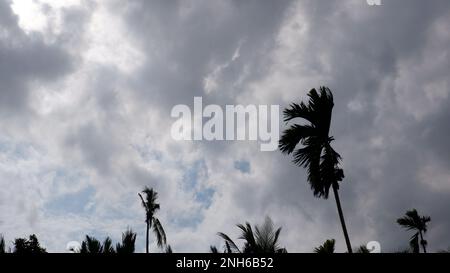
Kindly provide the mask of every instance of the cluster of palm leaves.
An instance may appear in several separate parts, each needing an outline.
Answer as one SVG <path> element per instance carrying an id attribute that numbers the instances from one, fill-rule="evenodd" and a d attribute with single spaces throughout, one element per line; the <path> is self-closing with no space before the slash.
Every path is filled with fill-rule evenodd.
<path id="1" fill-rule="evenodd" d="M 135 251 L 136 233 L 129 229 L 122 234 L 122 241 L 116 244 L 115 249 L 112 242 L 111 237 L 107 237 L 102 243 L 95 238 L 88 235 L 86 235 L 85 240 L 81 244 L 81 248 L 76 252 L 83 254 L 113 254 L 111 253 L 125 254 L 134 253 Z"/>
<path id="2" fill-rule="evenodd" d="M 262 225 L 256 225 L 254 229 L 252 227 L 247 221 L 245 225 L 239 224 L 237 226 L 241 231 L 241 236 L 238 238 L 244 240 L 244 244 L 241 250 L 237 245 L 227 234 L 220 232 L 217 234 L 224 239 L 225 245 L 224 253 L 252 253 L 256 254 L 261 253 L 283 253 L 287 252 L 285 248 L 279 246 L 278 241 L 281 230 L 281 226 L 275 230 L 273 222 L 270 217 L 267 217 Z M 211 246 L 211 252 L 218 253 L 216 246 Z"/>
<path id="3" fill-rule="evenodd" d="M 422 247 L 424 253 L 426 253 L 426 249 L 427 243 L 423 236 L 427 231 L 427 223 L 431 221 L 431 218 L 428 216 L 419 216 L 419 215 L 416 209 L 412 209 L 414 210 L 407 211 L 404 217 L 397 219 L 397 223 L 408 230 L 413 230 L 416 232 L 412 236 L 410 240 L 410 247 L 413 253 L 420 253 L 419 246 L 419 242 Z"/>

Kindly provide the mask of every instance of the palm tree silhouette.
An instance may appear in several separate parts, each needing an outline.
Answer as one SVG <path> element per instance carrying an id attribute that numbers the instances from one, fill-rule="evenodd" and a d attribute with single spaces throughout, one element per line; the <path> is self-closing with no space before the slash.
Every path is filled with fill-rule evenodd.
<path id="1" fill-rule="evenodd" d="M 307 105 L 302 102 L 300 104 L 292 103 L 289 108 L 284 110 L 284 121 L 288 122 L 294 119 L 299 118 L 306 120 L 309 124 L 302 125 L 294 124 L 284 131 L 279 143 L 279 147 L 282 153 L 289 154 L 293 153 L 293 162 L 297 165 L 307 168 L 308 172 L 308 181 L 315 196 L 318 197 L 328 198 L 330 186 L 333 190 L 339 216 L 349 254 L 352 253 L 352 249 L 346 226 L 338 192 L 339 188 L 339 182 L 343 180 L 344 176 L 343 170 L 339 167 L 340 155 L 332 148 L 331 143 L 334 139 L 329 133 L 331 123 L 332 109 L 334 105 L 333 96 L 329 88 L 325 87 L 320 87 L 320 94 L 314 88 L 308 93 L 309 101 Z M 300 142 L 304 147 L 295 149 Z"/>
<path id="2" fill-rule="evenodd" d="M 164 230 L 158 218 L 155 217 L 155 213 L 160 209 L 160 204 L 156 203 L 157 197 L 157 192 L 151 188 L 145 187 L 143 191 L 145 198 L 139 193 L 138 194 L 141 199 L 143 206 L 146 212 L 146 253 L 149 253 L 149 232 L 150 228 L 153 228 L 153 231 L 157 239 L 157 245 L 162 248 L 166 243 L 166 235 Z"/>
<path id="3" fill-rule="evenodd" d="M 241 251 L 239 248 L 229 236 L 219 231 L 218 235 L 225 240 L 225 253 L 283 253 L 287 252 L 285 248 L 281 248 L 278 244 L 278 241 L 281 230 L 281 227 L 275 230 L 274 227 L 273 222 L 270 217 L 266 217 L 264 224 L 260 226 L 259 225 L 255 226 L 255 233 L 250 225 L 247 221 L 245 225 L 239 224 L 237 226 L 242 232 L 239 238 L 245 240 L 244 246 Z M 214 247 L 210 247 L 211 252 L 216 253 L 217 249 Z"/>
<path id="4" fill-rule="evenodd" d="M 115 250 L 112 241 L 110 237 L 106 237 L 103 244 L 102 249 L 102 253 L 105 254 L 110 254 L 115 253 Z"/>
<path id="5" fill-rule="evenodd" d="M 426 253 L 426 249 L 427 241 L 423 239 L 423 235 L 427 232 L 427 223 L 431 221 L 431 218 L 428 216 L 419 216 L 419 215 L 416 209 L 414 209 L 406 212 L 404 217 L 397 219 L 397 223 L 404 228 L 408 230 L 413 230 L 418 231 L 410 238 L 410 245 L 414 253 L 419 253 L 419 236 L 420 238 L 420 244 L 423 248 L 423 252 Z"/>
<path id="6" fill-rule="evenodd" d="M 172 247 L 169 245 L 167 245 L 165 249 L 165 253 L 169 254 L 173 253 Z"/>
<path id="7" fill-rule="evenodd" d="M 335 239 L 328 239 L 330 240 L 326 240 L 323 244 L 318 247 L 317 246 L 314 250 L 315 253 L 322 254 L 333 254 L 335 250 Z"/>
<path id="8" fill-rule="evenodd" d="M 79 251 L 79 253 L 84 254 L 99 254 L 104 253 L 104 249 L 100 241 L 95 238 L 88 235 L 86 235 L 85 240 L 81 243 L 81 247 Z M 107 241 L 106 239 L 105 242 Z"/>
<path id="9" fill-rule="evenodd" d="M 368 246 L 362 245 L 358 247 L 355 252 L 357 253 L 366 254 L 371 253 L 369 249 L 366 247 Z"/>
<path id="10" fill-rule="evenodd" d="M 219 252 L 216 246 L 211 245 L 210 248 L 210 253 L 217 253 L 215 254 L 219 253 Z"/>
<path id="11" fill-rule="evenodd" d="M 6 252 L 6 246 L 5 241 L 3 235 L 0 234 L 0 254 L 5 254 Z"/>
<path id="12" fill-rule="evenodd" d="M 128 229 L 126 232 L 122 233 L 122 242 L 116 244 L 116 253 L 121 254 L 127 254 L 134 253 L 135 251 L 136 232 L 135 234 L 132 230 L 133 229 Z"/>

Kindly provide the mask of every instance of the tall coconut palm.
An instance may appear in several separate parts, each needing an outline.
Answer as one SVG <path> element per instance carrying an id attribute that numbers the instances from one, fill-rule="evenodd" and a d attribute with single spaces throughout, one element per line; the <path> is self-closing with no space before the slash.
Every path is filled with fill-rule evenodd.
<path id="1" fill-rule="evenodd" d="M 294 124 L 284 131 L 279 142 L 279 147 L 282 153 L 289 154 L 293 153 L 293 161 L 296 165 L 307 168 L 308 174 L 308 181 L 315 196 L 327 199 L 329 194 L 330 186 L 333 190 L 339 216 L 349 254 L 352 253 L 352 249 L 346 226 L 338 192 L 340 183 L 344 177 L 343 169 L 339 168 L 340 155 L 332 148 L 331 143 L 334 139 L 330 134 L 330 130 L 332 111 L 334 105 L 333 96 L 329 88 L 325 87 L 320 87 L 320 93 L 313 89 L 308 93 L 309 100 L 308 104 L 301 102 L 300 104 L 292 103 L 289 108 L 284 110 L 284 121 L 289 122 L 297 118 L 306 120 L 308 124 Z M 300 148 L 297 148 L 298 144 L 304 145 Z"/>
<path id="2" fill-rule="evenodd" d="M 397 223 L 408 230 L 415 230 L 416 232 L 411 238 L 410 243 L 411 249 L 412 247 L 413 252 L 418 253 L 419 251 L 419 236 L 420 238 L 420 244 L 423 248 L 423 252 L 426 253 L 426 249 L 427 241 L 423 237 L 427 230 L 427 223 L 431 221 L 431 218 L 428 216 L 419 216 L 419 215 L 416 209 L 412 209 L 414 210 L 407 211 L 404 217 L 397 219 Z"/>
<path id="3" fill-rule="evenodd" d="M 255 230 L 254 233 L 251 226 L 248 222 L 244 225 L 240 224 L 237 225 L 240 230 L 241 228 L 241 237 L 238 238 L 245 240 L 244 246 L 241 251 L 239 248 L 229 236 L 219 231 L 218 235 L 225 240 L 225 253 L 283 253 L 287 252 L 285 248 L 283 248 L 278 245 L 278 241 L 281 230 L 281 227 L 275 230 L 272 220 L 268 217 L 266 217 L 264 224 L 260 226 L 259 225 L 255 226 Z M 211 251 L 217 251 L 217 249 L 211 247 Z"/>
<path id="4" fill-rule="evenodd" d="M 153 228 L 153 231 L 157 239 L 157 245 L 162 248 L 166 243 L 166 235 L 164 230 L 158 218 L 155 217 L 155 213 L 160 209 L 160 204 L 156 203 L 157 197 L 157 192 L 151 188 L 145 187 L 142 193 L 145 195 L 145 199 L 139 192 L 138 194 L 141 199 L 143 206 L 146 212 L 146 253 L 149 253 L 149 232 L 150 228 Z"/>

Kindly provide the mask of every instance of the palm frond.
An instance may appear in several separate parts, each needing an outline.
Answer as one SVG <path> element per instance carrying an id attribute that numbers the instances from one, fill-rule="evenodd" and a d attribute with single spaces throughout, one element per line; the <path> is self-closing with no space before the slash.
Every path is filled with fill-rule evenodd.
<path id="1" fill-rule="evenodd" d="M 157 239 L 157 243 L 158 247 L 163 247 L 166 243 L 166 235 L 164 230 L 158 218 L 153 218 L 153 225 L 152 225 L 154 233 L 155 234 Z"/>
<path id="2" fill-rule="evenodd" d="M 231 253 L 235 252 L 237 253 L 241 253 L 241 252 L 238 247 L 230 237 L 224 233 L 220 232 L 218 232 L 217 235 L 221 237 L 221 238 L 225 240 L 225 244 L 227 253 Z"/>
<path id="3" fill-rule="evenodd" d="M 326 240 L 323 244 L 318 247 L 317 246 L 314 250 L 315 253 L 322 254 L 333 254 L 335 250 L 335 240 L 333 239 L 328 239 L 330 240 Z"/>
<path id="4" fill-rule="evenodd" d="M 251 226 L 247 221 L 245 225 L 239 224 L 237 226 L 242 232 L 240 237 L 238 238 L 245 240 L 245 243 L 243 252 L 246 253 L 253 253 L 257 252 L 257 248 L 258 248 L 253 231 L 252 227 Z"/>
<path id="5" fill-rule="evenodd" d="M 304 144 L 307 138 L 316 136 L 315 128 L 310 125 L 301 125 L 295 124 L 290 127 L 284 131 L 279 142 L 279 148 L 282 153 L 291 154 L 295 150 L 296 146 L 300 143 Z"/>
<path id="6" fill-rule="evenodd" d="M 167 254 L 173 253 L 173 251 L 170 245 L 167 245 L 166 250 L 165 248 L 165 253 L 169 253 Z"/>
<path id="7" fill-rule="evenodd" d="M 367 254 L 371 252 L 370 251 L 365 245 L 363 245 L 359 246 L 356 250 L 355 253 Z"/>
<path id="8" fill-rule="evenodd" d="M 311 108 L 307 106 L 302 102 L 300 104 L 292 103 L 289 108 L 286 108 L 283 112 L 284 118 L 284 122 L 288 122 L 294 119 L 298 118 L 302 118 L 312 123 L 314 122 L 314 113 L 313 113 Z"/>
<path id="9" fill-rule="evenodd" d="M 106 239 L 104 241 L 102 248 L 102 253 L 105 254 L 110 254 L 115 253 L 114 247 L 113 246 L 112 241 L 110 237 L 106 237 Z"/>
<path id="10" fill-rule="evenodd" d="M 277 242 L 279 235 L 281 231 L 281 227 L 274 231 L 274 226 L 273 222 L 270 217 L 266 217 L 264 224 L 260 226 L 256 226 L 255 229 L 256 238 L 258 249 L 260 252 L 267 253 L 273 253 L 277 252 L 278 247 Z"/>
<path id="11" fill-rule="evenodd" d="M 211 245 L 210 248 L 210 253 L 219 253 L 219 252 L 216 246 Z"/>

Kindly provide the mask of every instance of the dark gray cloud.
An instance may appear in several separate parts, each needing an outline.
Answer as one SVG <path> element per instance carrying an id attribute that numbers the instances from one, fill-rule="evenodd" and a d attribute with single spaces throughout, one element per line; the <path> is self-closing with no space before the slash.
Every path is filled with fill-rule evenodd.
<path id="1" fill-rule="evenodd" d="M 141 49 L 146 53 L 149 60 L 135 76 L 136 90 L 139 90 L 138 96 L 146 98 L 145 103 L 163 104 L 171 107 L 175 102 L 182 103 L 191 103 L 194 95 L 204 95 L 204 78 L 218 66 L 230 61 L 237 49 L 245 60 L 239 60 L 236 65 L 231 65 L 225 76 L 227 81 L 232 82 L 237 80 L 240 75 L 244 74 L 245 65 L 251 66 L 253 76 L 266 69 L 261 60 L 268 51 L 275 43 L 275 35 L 291 1 L 236 1 L 222 2 L 200 1 L 136 1 L 125 6 L 118 4 L 118 9 L 125 10 L 125 16 L 130 30 L 139 40 Z M 213 94 L 223 103 L 232 99 L 236 91 L 232 89 L 221 86 L 219 94 Z"/>
<path id="2" fill-rule="evenodd" d="M 28 109 L 30 91 L 30 85 L 42 82 L 48 82 L 55 81 L 70 71 L 72 66 L 72 59 L 64 49 L 56 44 L 47 44 L 41 33 L 34 33 L 27 35 L 18 25 L 18 18 L 12 12 L 7 1 L 0 2 L 1 17 L 0 26 L 2 29 L 2 33 L 0 37 L 0 80 L 1 84 L 0 97 L 1 110 L 2 114 L 19 114 L 24 110 Z"/>

